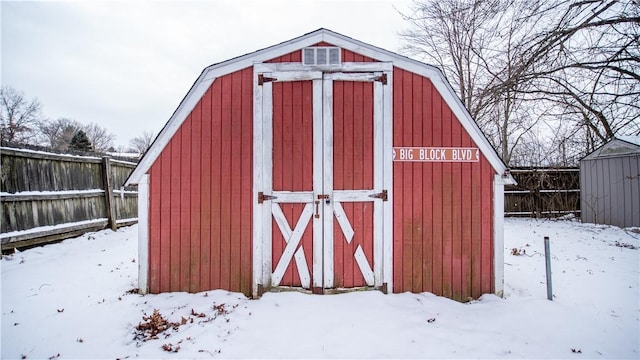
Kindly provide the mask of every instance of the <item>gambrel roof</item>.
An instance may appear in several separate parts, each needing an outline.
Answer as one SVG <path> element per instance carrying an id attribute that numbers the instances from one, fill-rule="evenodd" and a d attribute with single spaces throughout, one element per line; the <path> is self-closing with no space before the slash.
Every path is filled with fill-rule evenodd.
<path id="1" fill-rule="evenodd" d="M 351 38 L 326 29 L 319 29 L 294 39 L 219 63 L 211 65 L 205 68 L 151 145 L 127 180 L 126 185 L 138 184 L 144 174 L 148 172 L 155 161 L 196 105 L 200 99 L 216 78 L 251 66 L 255 63 L 260 63 L 322 42 L 331 44 L 374 59 L 379 61 L 392 62 L 394 66 L 430 79 L 433 84 L 467 132 L 487 159 L 497 174 L 503 175 L 505 183 L 510 184 L 516 182 L 509 173 L 507 167 L 491 145 L 440 70 L 435 67 Z"/>

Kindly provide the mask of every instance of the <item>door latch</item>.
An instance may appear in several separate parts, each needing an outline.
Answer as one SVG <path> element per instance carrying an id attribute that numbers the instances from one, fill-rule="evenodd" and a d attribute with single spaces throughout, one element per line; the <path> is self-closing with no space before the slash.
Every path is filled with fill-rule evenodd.
<path id="1" fill-rule="evenodd" d="M 326 205 L 330 204 L 330 198 L 328 194 L 318 194 L 317 197 L 318 200 L 323 200 L 324 198 Z"/>

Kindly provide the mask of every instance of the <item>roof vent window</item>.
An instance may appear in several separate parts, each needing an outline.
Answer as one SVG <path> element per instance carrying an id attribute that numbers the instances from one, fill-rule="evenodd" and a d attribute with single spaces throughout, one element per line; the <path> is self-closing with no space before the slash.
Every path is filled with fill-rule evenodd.
<path id="1" fill-rule="evenodd" d="M 327 64 L 327 49 L 325 48 L 320 48 L 316 49 L 316 64 L 320 65 L 324 65 Z"/>
<path id="2" fill-rule="evenodd" d="M 336 47 L 311 47 L 303 49 L 303 65 L 337 65 L 341 63 L 340 54 L 340 48 Z"/>
<path id="3" fill-rule="evenodd" d="M 330 48 L 329 51 L 329 63 L 332 64 L 340 64 L 340 53 L 341 53 L 339 48 Z"/>
<path id="4" fill-rule="evenodd" d="M 312 48 L 305 48 L 303 51 L 303 64 L 306 65 L 314 65 L 315 63 L 315 50 Z"/>

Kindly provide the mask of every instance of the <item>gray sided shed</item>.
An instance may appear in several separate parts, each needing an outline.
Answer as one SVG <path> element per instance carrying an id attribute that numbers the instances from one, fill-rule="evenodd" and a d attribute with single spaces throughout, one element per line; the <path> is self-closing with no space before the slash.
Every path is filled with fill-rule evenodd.
<path id="1" fill-rule="evenodd" d="M 584 158 L 580 162 L 581 214 L 582 222 L 613 225 L 621 227 L 640 227 L 640 136 L 618 136 Z"/>

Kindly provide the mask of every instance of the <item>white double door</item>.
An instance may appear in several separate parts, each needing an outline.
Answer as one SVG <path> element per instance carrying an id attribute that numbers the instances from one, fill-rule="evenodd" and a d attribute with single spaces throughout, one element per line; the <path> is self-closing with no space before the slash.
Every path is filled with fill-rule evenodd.
<path id="1" fill-rule="evenodd" d="M 362 71 L 353 71 L 358 66 L 351 66 L 349 71 L 327 71 L 284 68 L 281 64 L 255 64 L 254 133 L 254 192 L 255 196 L 254 243 L 254 293 L 273 287 L 299 287 L 321 293 L 324 289 L 372 287 L 381 288 L 390 283 L 391 267 L 391 209 L 390 205 L 391 153 L 390 125 L 389 65 L 368 63 L 359 65 Z"/>

